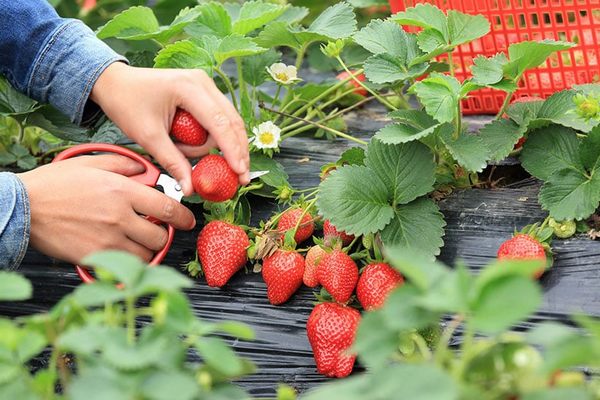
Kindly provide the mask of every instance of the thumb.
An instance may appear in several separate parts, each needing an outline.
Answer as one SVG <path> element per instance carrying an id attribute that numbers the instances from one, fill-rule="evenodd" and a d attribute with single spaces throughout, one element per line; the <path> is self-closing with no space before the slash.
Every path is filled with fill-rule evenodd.
<path id="1" fill-rule="evenodd" d="M 191 195 L 193 192 L 191 177 L 192 168 L 189 162 L 180 150 L 177 148 L 167 134 L 162 135 L 155 135 L 150 139 L 146 139 L 138 140 L 138 142 L 148 153 L 152 155 L 157 162 L 180 184 L 185 195 Z"/>

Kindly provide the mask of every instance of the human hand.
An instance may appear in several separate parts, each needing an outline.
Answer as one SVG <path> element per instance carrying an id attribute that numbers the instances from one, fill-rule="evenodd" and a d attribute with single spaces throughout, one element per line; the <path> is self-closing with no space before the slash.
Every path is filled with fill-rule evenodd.
<path id="1" fill-rule="evenodd" d="M 193 191 L 191 180 L 191 166 L 185 157 L 199 157 L 208 153 L 211 148 L 218 147 L 232 168 L 239 176 L 241 185 L 249 183 L 249 163 L 248 140 L 243 121 L 231 103 L 218 89 L 211 78 L 203 70 L 159 69 L 137 68 L 118 62 L 110 65 L 100 76 L 93 88 L 90 98 L 101 107 L 108 117 L 120 127 L 122 131 L 148 151 L 181 185 L 185 194 L 190 195 Z M 177 106 L 191 113 L 209 133 L 209 138 L 205 145 L 197 147 L 173 143 L 169 135 L 171 125 Z"/>
<path id="2" fill-rule="evenodd" d="M 160 192 L 126 177 L 144 172 L 144 166 L 126 157 L 115 155 L 94 156 L 83 156 L 46 165 L 19 175 L 29 195 L 31 218 L 30 244 L 38 250 L 50 256 L 76 264 L 85 256 L 96 251 L 109 249 L 122 250 L 138 255 L 148 262 L 153 254 L 164 247 L 168 238 L 166 229 L 147 220 L 140 214 L 154 217 L 179 229 L 190 230 L 195 226 L 194 216 L 187 208 Z"/>

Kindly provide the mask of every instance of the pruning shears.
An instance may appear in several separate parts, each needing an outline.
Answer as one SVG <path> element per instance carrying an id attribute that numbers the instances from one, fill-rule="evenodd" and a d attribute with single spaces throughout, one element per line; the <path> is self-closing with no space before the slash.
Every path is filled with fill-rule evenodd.
<path id="1" fill-rule="evenodd" d="M 161 187 L 164 194 L 180 203 L 184 195 L 182 189 L 176 180 L 167 174 L 161 173 L 160 169 L 151 162 L 139 154 L 127 148 L 118 145 L 89 143 L 77 145 L 63 151 L 56 156 L 52 162 L 57 162 L 81 155 L 93 153 L 109 153 L 118 154 L 129 158 L 144 166 L 145 170 L 143 173 L 129 177 L 131 179 L 150 187 Z M 156 265 L 162 262 L 172 244 L 175 232 L 175 228 L 169 224 L 165 224 L 161 221 L 148 215 L 146 218 L 153 223 L 161 225 L 166 225 L 168 236 L 165 246 L 155 254 L 149 264 Z M 95 280 L 87 268 L 76 264 L 76 269 L 77 273 L 84 283 L 90 283 Z M 268 171 L 255 171 L 250 173 L 250 179 L 254 179 L 270 172 Z"/>

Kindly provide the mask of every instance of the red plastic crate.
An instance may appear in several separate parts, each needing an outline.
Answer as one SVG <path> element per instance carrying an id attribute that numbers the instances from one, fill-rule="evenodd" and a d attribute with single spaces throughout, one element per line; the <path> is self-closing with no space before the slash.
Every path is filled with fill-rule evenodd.
<path id="1" fill-rule="evenodd" d="M 526 73 L 514 97 L 533 96 L 545 98 L 560 90 L 569 88 L 573 85 L 600 81 L 600 0 L 395 0 L 390 0 L 390 6 L 393 14 L 419 3 L 431 3 L 443 10 L 453 9 L 470 14 L 482 14 L 490 21 L 491 29 L 489 34 L 471 43 L 459 47 L 453 54 L 456 76 L 460 81 L 469 77 L 468 70 L 472 63 L 473 58 L 479 55 L 492 56 L 499 52 L 507 52 L 508 45 L 519 41 L 551 39 L 576 42 L 577 46 L 569 50 L 554 55 L 543 65 Z M 472 93 L 470 98 L 464 101 L 462 111 L 466 114 L 489 114 L 498 112 L 505 97 L 503 92 L 491 89 L 483 89 Z M 416 30 L 410 27 L 411 32 Z"/>

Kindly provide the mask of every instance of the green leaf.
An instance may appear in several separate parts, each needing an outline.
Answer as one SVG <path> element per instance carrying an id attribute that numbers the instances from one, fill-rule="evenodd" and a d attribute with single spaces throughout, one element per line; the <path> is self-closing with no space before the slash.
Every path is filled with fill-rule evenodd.
<path id="1" fill-rule="evenodd" d="M 216 325 L 215 329 L 234 337 L 245 340 L 255 340 L 255 334 L 251 327 L 244 323 L 233 321 L 225 321 L 227 322 L 222 322 Z"/>
<path id="2" fill-rule="evenodd" d="M 130 386 L 132 382 L 125 379 L 125 376 L 115 369 L 111 369 L 106 366 L 95 366 L 95 367 L 83 369 L 70 383 L 66 391 L 69 400 L 104 400 L 108 399 L 115 400 L 130 400 L 135 397 L 134 388 Z"/>
<path id="3" fill-rule="evenodd" d="M 29 331 L 24 329 L 19 336 L 18 343 L 15 350 L 16 357 L 19 363 L 24 364 L 43 351 L 48 344 L 46 338 L 42 334 L 35 331 Z"/>
<path id="4" fill-rule="evenodd" d="M 509 119 L 499 119 L 485 125 L 479 132 L 479 136 L 484 144 L 490 152 L 490 159 L 496 161 L 500 161 L 507 157 L 512 151 L 515 145 L 523 135 L 525 133 L 525 129 Z"/>
<path id="5" fill-rule="evenodd" d="M 201 38 L 207 35 L 211 35 L 222 38 L 231 34 L 232 32 L 232 24 L 230 15 L 222 4 L 218 2 L 213 1 L 211 2 L 202 4 L 196 7 L 198 15 L 194 22 L 185 28 L 185 32 L 194 38 Z"/>
<path id="6" fill-rule="evenodd" d="M 0 271 L 0 301 L 17 301 L 26 300 L 30 298 L 32 294 L 32 285 L 26 278 L 16 273 L 4 271 Z"/>
<path id="7" fill-rule="evenodd" d="M 445 279 L 452 273 L 451 269 L 431 256 L 417 250 L 398 245 L 391 245 L 384 248 L 385 254 L 391 265 L 402 273 L 412 284 L 423 292 L 430 291 L 433 286 L 438 282 Z"/>
<path id="8" fill-rule="evenodd" d="M 444 279 L 438 280 L 434 286 L 419 299 L 418 304 L 424 308 L 433 312 L 439 312 L 457 314 L 464 314 L 468 312 L 468 300 L 471 288 L 474 280 L 466 266 L 458 264 L 455 269 Z"/>
<path id="9" fill-rule="evenodd" d="M 60 337 L 58 341 L 58 347 L 64 351 L 70 351 L 82 356 L 94 356 L 95 352 L 104 347 L 105 343 L 111 340 L 112 337 L 119 334 L 118 328 L 101 325 L 94 323 L 90 323 L 83 326 L 71 327 L 64 333 Z"/>
<path id="10" fill-rule="evenodd" d="M 471 321 L 474 329 L 487 333 L 498 333 L 504 331 L 514 324 L 522 320 L 534 312 L 541 303 L 541 291 L 538 285 L 528 277 L 514 276 L 507 276 L 501 279 L 495 279 L 481 289 L 477 298 L 473 301 L 472 312 L 473 316 Z"/>
<path id="11" fill-rule="evenodd" d="M 11 153 L 10 153 L 6 151 L 1 151 L 0 149 L 0 166 L 7 166 L 16 163 L 17 159 L 17 157 Z"/>
<path id="12" fill-rule="evenodd" d="M 542 187 L 539 194 L 539 201 L 543 209 L 549 211 L 550 216 L 558 220 L 568 220 L 572 219 L 579 220 L 586 218 L 593 214 L 600 204 L 600 167 L 588 175 L 584 174 L 580 171 L 572 169 L 565 169 L 555 172 Z"/>
<path id="13" fill-rule="evenodd" d="M 524 145 L 520 158 L 523 166 L 529 173 L 537 178 L 545 181 L 549 179 L 551 175 L 562 169 L 571 168 L 579 171 L 583 171 L 583 166 L 579 157 L 578 151 L 580 144 L 575 132 L 571 129 L 558 126 L 551 126 L 549 127 L 537 130 L 529 134 L 528 138 Z"/>
<path id="14" fill-rule="evenodd" d="M 155 371 L 148 374 L 140 385 L 141 391 L 145 398 L 152 400 L 189 400 L 198 398 L 200 394 L 200 388 L 193 376 L 189 373 L 177 371 Z"/>
<path id="15" fill-rule="evenodd" d="M 242 58 L 242 71 L 245 82 L 255 87 L 259 86 L 265 82 L 268 76 L 266 68 L 274 63 L 278 62 L 281 58 L 281 53 L 271 49 L 263 53 Z"/>
<path id="16" fill-rule="evenodd" d="M 234 34 L 223 38 L 214 56 L 215 59 L 218 65 L 220 65 L 229 58 L 236 57 L 246 56 L 261 53 L 267 51 L 267 49 L 260 47 L 251 39 L 237 34 Z"/>
<path id="17" fill-rule="evenodd" d="M 373 54 L 377 54 L 386 53 L 394 57 L 399 57 L 405 64 L 407 59 L 407 42 L 408 44 L 407 34 L 399 25 L 391 21 L 384 21 L 377 19 L 372 21 L 353 36 L 355 42 Z"/>
<path id="18" fill-rule="evenodd" d="M 424 63 L 409 67 L 404 63 L 400 57 L 396 57 L 388 54 L 378 54 L 368 58 L 364 63 L 365 75 L 369 81 L 378 84 L 390 83 L 398 81 L 402 81 L 419 77 L 427 71 L 429 66 Z"/>
<path id="19" fill-rule="evenodd" d="M 214 337 L 202 337 L 195 343 L 195 347 L 203 358 L 204 362 L 213 368 L 227 376 L 233 377 L 241 374 L 244 370 L 244 366 L 241 360 L 232 349 L 227 346 L 222 340 Z"/>
<path id="20" fill-rule="evenodd" d="M 0 75 L 0 115 L 9 115 L 22 114 L 30 112 L 36 108 L 37 104 L 35 101 L 14 89 L 4 77 Z"/>
<path id="21" fill-rule="evenodd" d="M 104 39 L 114 37 L 119 39 L 136 40 L 142 40 L 150 38 L 159 31 L 160 27 L 159 23 L 151 8 L 140 6 L 134 6 L 120 13 L 98 29 L 96 33 L 99 39 Z"/>
<path id="22" fill-rule="evenodd" d="M 17 166 L 22 169 L 25 170 L 30 170 L 36 167 L 37 165 L 37 159 L 31 155 L 29 154 L 23 157 L 22 157 L 17 160 Z"/>
<path id="23" fill-rule="evenodd" d="M 547 120 L 566 127 L 570 127 L 583 132 L 589 132 L 599 122 L 592 120 L 587 121 L 578 116 L 573 98 L 577 92 L 572 90 L 564 90 L 554 94 L 547 99 L 545 101 L 538 111 L 536 120 L 533 122 L 541 123 L 537 120 L 543 121 Z"/>
<path id="24" fill-rule="evenodd" d="M 376 140 L 372 140 L 368 147 L 365 163 L 385 184 L 391 192 L 394 204 L 405 204 L 432 191 L 435 180 L 435 165 L 431 151 L 424 145 L 418 142 L 395 145 L 388 145 Z"/>
<path id="25" fill-rule="evenodd" d="M 591 171 L 594 170 L 600 170 L 600 124 L 590 132 L 581 142 L 579 149 L 579 153 L 581 161 L 584 167 Z"/>
<path id="26" fill-rule="evenodd" d="M 458 109 L 459 95 L 461 88 L 461 84 L 456 78 L 446 75 L 438 73 L 432 73 L 428 78 L 416 83 L 412 88 L 425 108 L 428 114 L 440 122 L 451 122 L 456 118 Z"/>
<path id="27" fill-rule="evenodd" d="M 286 7 L 276 4 L 259 1 L 244 1 L 238 15 L 233 24 L 233 33 L 243 35 L 253 31 L 259 28 L 280 16 L 284 12 Z"/>
<path id="28" fill-rule="evenodd" d="M 364 165 L 366 155 L 364 149 L 360 147 L 353 147 L 344 151 L 341 155 L 339 160 L 342 164 L 357 165 Z"/>
<path id="29" fill-rule="evenodd" d="M 133 288 L 138 282 L 142 276 L 146 265 L 141 259 L 131 254 L 120 251 L 101 251 L 85 257 L 82 261 L 83 265 L 91 266 L 100 271 L 107 272 L 115 277 L 116 281 L 123 283 L 127 289 Z M 99 280 L 103 280 L 101 275 Z"/>
<path id="30" fill-rule="evenodd" d="M 432 200 L 425 198 L 420 198 L 410 203 L 398 206 L 394 211 L 394 216 L 390 223 L 381 231 L 381 238 L 385 246 L 399 245 L 412 248 L 428 255 L 438 255 L 443 244 L 444 227 L 446 224 L 443 217 L 437 205 Z"/>
<path id="31" fill-rule="evenodd" d="M 154 68 L 161 68 L 202 69 L 210 75 L 212 74 L 213 60 L 211 55 L 204 49 L 189 40 L 184 40 L 176 42 L 165 47 L 158 53 L 154 61 Z"/>
<path id="32" fill-rule="evenodd" d="M 407 8 L 404 12 L 400 12 L 392 16 L 392 20 L 404 25 L 409 25 L 421 27 L 427 29 L 434 29 L 442 34 L 443 38 L 446 39 L 449 37 L 447 19 L 443 12 L 438 8 L 428 3 L 418 4 L 414 7 Z"/>
<path id="33" fill-rule="evenodd" d="M 499 53 L 492 57 L 488 58 L 480 55 L 473 59 L 474 64 L 471 69 L 473 76 L 473 82 L 483 85 L 491 85 L 499 82 L 504 78 L 503 65 L 507 63 L 508 59 L 504 53 Z"/>
<path id="34" fill-rule="evenodd" d="M 50 106 L 44 106 L 28 116 L 27 121 L 28 125 L 37 126 L 57 137 L 64 140 L 78 142 L 89 142 L 92 132 L 87 129 L 78 126 L 72 123 L 67 116 Z"/>
<path id="35" fill-rule="evenodd" d="M 361 320 L 356 334 L 356 338 L 352 348 L 358 355 L 360 361 L 369 367 L 376 368 L 384 364 L 386 359 L 394 353 L 398 345 L 398 334 L 396 330 L 389 327 L 383 313 L 377 311 L 375 312 L 369 312 L 364 314 Z"/>
<path id="36" fill-rule="evenodd" d="M 7 362 L 0 360 L 0 394 L 3 394 L 2 389 L 4 384 L 8 382 L 14 381 L 15 378 L 21 373 L 22 373 L 21 366 L 11 361 Z M 15 398 L 13 397 L 4 397 L 7 398 Z"/>
<path id="37" fill-rule="evenodd" d="M 332 224 L 338 228 L 350 234 L 358 235 L 377 232 L 383 229 L 394 216 L 394 211 L 389 202 L 389 190 L 381 179 L 367 167 L 359 166 L 344 166 L 333 171 L 319 186 L 320 190 L 317 200 L 317 205 L 321 214 L 327 219 L 331 220 Z"/>
<path id="38" fill-rule="evenodd" d="M 314 20 L 307 29 L 308 32 L 322 35 L 330 39 L 340 39 L 349 37 L 355 32 L 357 23 L 352 7 L 348 3 L 340 2 L 329 7 Z"/>
<path id="39" fill-rule="evenodd" d="M 297 6 L 293 6 L 289 5 L 285 10 L 284 13 L 279 16 L 275 21 L 284 22 L 290 25 L 299 22 L 305 18 L 311 11 L 306 7 Z"/>
<path id="40" fill-rule="evenodd" d="M 527 393 L 522 396 L 522 400 L 562 400 L 566 399 L 573 400 L 592 400 L 593 398 L 592 394 L 583 388 L 577 388 L 573 387 L 571 388 L 555 388 L 545 389 L 530 393 Z"/>
<path id="41" fill-rule="evenodd" d="M 115 144 L 126 137 L 122 131 L 121 131 L 112 121 L 108 120 L 102 124 L 94 134 L 91 139 L 91 143 L 106 143 Z"/>
<path id="42" fill-rule="evenodd" d="M 272 22 L 264 28 L 254 40 L 258 45 L 267 48 L 272 48 L 282 46 L 290 47 L 297 50 L 301 50 L 302 44 L 286 22 Z"/>
<path id="43" fill-rule="evenodd" d="M 191 287 L 193 286 L 193 281 L 179 272 L 170 267 L 162 266 L 156 266 L 144 269 L 140 280 L 136 283 L 134 294 L 139 297 L 162 291 L 173 291 Z"/>
<path id="44" fill-rule="evenodd" d="M 250 171 L 269 171 L 268 174 L 263 175 L 259 178 L 264 184 L 274 188 L 278 188 L 284 186 L 289 186 L 288 180 L 289 176 L 281 164 L 274 160 L 262 154 L 252 153 L 250 161 Z"/>
<path id="45" fill-rule="evenodd" d="M 506 113 L 508 116 L 510 118 L 518 124 L 523 126 L 528 126 L 530 120 L 533 120 L 537 118 L 537 115 L 540 109 L 544 105 L 544 100 L 540 99 L 536 101 L 520 102 L 511 104 L 507 109 Z"/>
<path id="46" fill-rule="evenodd" d="M 162 359 L 169 343 L 168 338 L 164 336 L 147 337 L 143 337 L 137 342 L 132 344 L 128 343 L 125 330 L 124 328 L 112 334 L 111 340 L 106 342 L 102 354 L 102 358 L 111 365 L 119 369 L 127 371 L 139 370 L 154 365 L 160 365 Z"/>
<path id="47" fill-rule="evenodd" d="M 466 14 L 453 10 L 449 10 L 447 17 L 449 41 L 448 43 L 453 46 L 457 46 L 472 41 L 485 35 L 490 31 L 490 22 L 482 15 L 474 15 Z"/>
<path id="48" fill-rule="evenodd" d="M 537 41 L 527 41 L 511 44 L 508 49 L 508 52 L 510 61 L 503 66 L 504 73 L 516 80 L 521 77 L 526 70 L 536 67 L 544 63 L 549 56 L 556 51 L 567 50 L 574 46 L 574 43 L 549 40 Z"/>
<path id="49" fill-rule="evenodd" d="M 73 298 L 79 305 L 84 307 L 93 306 L 101 306 L 108 302 L 108 303 L 120 301 L 125 299 L 128 293 L 117 288 L 113 283 L 101 282 L 95 282 L 87 285 L 81 285 L 76 288 L 73 294 Z"/>
<path id="50" fill-rule="evenodd" d="M 487 165 L 487 160 L 489 160 L 491 151 L 485 144 L 482 138 L 475 134 L 464 132 L 456 139 L 453 136 L 454 127 L 446 123 L 439 131 L 439 136 L 452 156 L 458 163 L 469 171 L 476 172 L 481 172 Z"/>
<path id="51" fill-rule="evenodd" d="M 388 125 L 381 129 L 375 134 L 374 138 L 386 144 L 393 144 L 406 143 L 424 138 L 435 132 L 440 128 L 441 124 L 437 124 L 425 129 L 417 127 L 404 123 L 399 122 Z"/>

